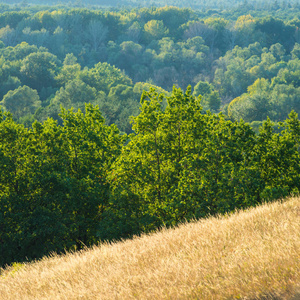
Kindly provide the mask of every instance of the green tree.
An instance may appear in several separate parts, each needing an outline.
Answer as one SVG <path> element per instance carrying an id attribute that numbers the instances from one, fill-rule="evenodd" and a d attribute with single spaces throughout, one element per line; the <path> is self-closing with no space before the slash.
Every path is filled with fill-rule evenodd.
<path id="1" fill-rule="evenodd" d="M 144 25 L 145 39 L 148 41 L 154 40 L 158 40 L 166 36 L 169 32 L 169 31 L 164 25 L 163 21 L 153 20 L 151 20 Z"/>
<path id="2" fill-rule="evenodd" d="M 294 26 L 287 25 L 281 20 L 276 18 L 270 17 L 266 17 L 256 21 L 255 28 L 265 34 L 266 38 L 265 37 L 266 46 L 269 47 L 274 44 L 276 43 L 280 43 L 282 45 L 287 49 L 293 45 L 294 41 L 293 42 L 293 37 L 295 30 Z"/>
<path id="3" fill-rule="evenodd" d="M 0 102 L 7 111 L 13 113 L 15 119 L 18 119 L 29 114 L 34 114 L 35 111 L 41 106 L 41 102 L 37 91 L 32 89 L 27 86 L 23 86 L 13 90 L 9 91 L 3 98 L 4 99 Z"/>
<path id="4" fill-rule="evenodd" d="M 99 236 L 104 239 L 116 236 L 124 237 L 144 231 L 151 231 L 162 225 L 169 226 L 174 225 L 183 220 L 231 210 L 237 207 L 242 207 L 256 203 L 260 201 L 258 184 L 253 184 L 252 176 L 257 176 L 258 168 L 252 168 L 251 161 L 253 160 L 252 147 L 255 142 L 255 135 L 250 126 L 244 123 L 233 123 L 225 120 L 223 115 L 203 114 L 199 100 L 192 96 L 190 88 L 184 93 L 179 89 L 173 89 L 172 95 L 167 98 L 167 106 L 164 111 L 162 103 L 163 95 L 159 95 L 153 90 L 144 93 L 141 102 L 141 113 L 133 119 L 133 129 L 136 133 L 131 135 L 129 143 L 124 147 L 122 153 L 113 166 L 113 170 L 109 176 L 112 186 L 110 207 L 105 213 L 105 219 L 110 221 L 104 222 L 99 230 Z"/>
<path id="5" fill-rule="evenodd" d="M 292 57 L 292 59 L 296 59 L 298 58 L 299 60 L 300 56 L 300 45 L 299 43 L 295 43 L 293 50 L 291 51 Z"/>
<path id="6" fill-rule="evenodd" d="M 59 126 L 54 120 L 50 119 L 43 123 L 34 122 L 31 129 L 26 129 L 21 125 L 16 124 L 9 114 L 4 115 L 0 114 L 0 212 L 1 216 L 0 221 L 0 248 L 1 252 L 0 265 L 17 261 L 36 259 L 55 251 L 60 252 L 73 249 L 79 249 L 97 242 L 96 232 L 102 219 L 103 212 L 107 209 L 109 193 L 109 185 L 107 181 L 107 174 L 113 162 L 120 153 L 125 137 L 119 135 L 118 129 L 114 126 L 106 126 L 98 108 L 87 104 L 85 113 L 62 110 L 63 126 Z"/>
<path id="7" fill-rule="evenodd" d="M 14 90 L 21 86 L 21 82 L 18 77 L 12 76 L 8 76 L 7 80 L 2 81 L 2 86 L 0 88 L 0 98 L 1 98 L 11 90 Z"/>
<path id="8" fill-rule="evenodd" d="M 72 54 L 67 54 L 64 60 L 63 65 L 63 66 L 60 71 L 55 78 L 56 82 L 60 85 L 62 86 L 66 84 L 67 82 L 78 78 L 81 70 L 81 66 L 77 63 L 77 58 Z"/>
<path id="9" fill-rule="evenodd" d="M 215 112 L 216 110 L 217 112 L 220 108 L 221 100 L 218 92 L 217 91 L 213 91 L 213 92 L 208 95 L 207 95 L 206 99 L 205 99 L 209 108 L 210 109 Z"/>
<path id="10" fill-rule="evenodd" d="M 228 114 L 232 119 L 238 120 L 242 118 L 247 122 L 256 121 L 261 121 L 266 120 L 267 116 L 271 117 L 274 113 L 271 109 L 270 102 L 270 84 L 268 80 L 261 78 L 263 79 L 257 79 L 254 84 L 248 87 L 248 93 L 236 98 L 229 103 L 228 110 Z"/>
<path id="11" fill-rule="evenodd" d="M 255 28 L 255 19 L 249 14 L 247 15 L 243 15 L 238 18 L 235 23 L 235 29 L 237 32 L 237 38 L 240 45 L 244 46 L 248 46 L 251 41 L 253 40 Z"/>
<path id="12" fill-rule="evenodd" d="M 277 199 L 286 197 L 292 193 L 299 193 L 299 145 L 298 141 L 299 125 L 298 115 L 293 111 L 282 125 L 287 129 L 280 134 L 274 133 L 273 123 L 268 119 L 263 124 L 259 132 L 257 144 L 257 151 L 259 158 L 260 175 L 263 181 L 264 188 L 261 192 L 261 197 L 267 200 Z"/>
<path id="13" fill-rule="evenodd" d="M 97 89 L 99 91 L 104 91 L 107 95 L 111 88 L 119 84 L 132 85 L 132 80 L 117 68 L 106 63 L 97 63 L 94 68 L 83 70 L 80 75 L 80 79 L 92 87 Z"/>
<path id="14" fill-rule="evenodd" d="M 17 45 L 14 47 L 7 47 L 1 50 L 1 56 L 2 54 L 4 58 L 11 61 L 16 60 L 22 60 L 28 56 L 29 54 L 39 52 L 37 51 L 42 50 L 44 49 L 42 48 L 39 49 L 37 46 L 33 45 L 29 45 L 29 44 L 25 42 L 21 42 L 21 43 Z"/>
<path id="15" fill-rule="evenodd" d="M 20 70 L 22 77 L 24 83 L 34 89 L 41 91 L 43 88 L 55 86 L 55 76 L 58 70 L 58 67 L 60 63 L 56 56 L 47 52 L 38 52 L 36 53 L 32 53 L 25 58 L 21 64 L 21 70 Z"/>
<path id="16" fill-rule="evenodd" d="M 15 46 L 17 41 L 17 34 L 15 29 L 10 28 L 10 26 L 8 25 L 5 27 L 0 29 L 0 39 L 4 42 L 6 46 Z"/>
<path id="17" fill-rule="evenodd" d="M 207 82 L 201 81 L 199 81 L 194 88 L 193 94 L 196 98 L 197 97 L 200 95 L 204 96 L 202 95 L 210 94 L 213 88 L 213 86 Z"/>
<path id="18" fill-rule="evenodd" d="M 77 106 L 81 104 L 82 108 L 84 108 L 84 103 L 89 103 L 94 102 L 97 96 L 97 92 L 96 89 L 91 87 L 82 81 L 78 79 L 77 79 L 69 81 L 64 87 L 63 87 L 57 92 L 52 102 L 61 104 L 64 108 L 71 108 L 72 106 L 78 108 Z"/>
<path id="19" fill-rule="evenodd" d="M 201 103 L 204 109 L 209 109 L 213 111 L 215 111 L 219 110 L 221 102 L 221 100 L 218 92 L 214 90 L 213 86 L 207 82 L 199 81 L 194 88 L 194 90 L 193 95 L 197 97 L 202 96 Z"/>
<path id="20" fill-rule="evenodd" d="M 86 37 L 87 40 L 90 44 L 93 50 L 96 51 L 98 50 L 101 44 L 105 41 L 108 31 L 108 30 L 102 23 L 102 22 L 94 20 L 91 20 L 88 26 Z"/>
<path id="21" fill-rule="evenodd" d="M 154 11 L 153 16 L 158 19 L 163 21 L 165 25 L 173 36 L 180 37 L 181 31 L 179 30 L 180 26 L 188 21 L 191 13 L 189 9 L 186 8 L 184 9 L 173 6 L 167 6 L 159 8 L 158 8 Z"/>

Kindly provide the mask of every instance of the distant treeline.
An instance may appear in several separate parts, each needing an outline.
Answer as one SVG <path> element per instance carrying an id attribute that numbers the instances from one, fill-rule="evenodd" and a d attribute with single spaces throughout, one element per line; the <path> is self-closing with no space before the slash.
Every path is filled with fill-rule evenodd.
<path id="1" fill-rule="evenodd" d="M 56 5 L 61 4 L 73 7 L 107 6 L 116 7 L 149 7 L 154 6 L 158 7 L 167 6 L 188 7 L 194 9 L 227 9 L 240 8 L 245 9 L 246 6 L 249 9 L 275 10 L 298 7 L 300 5 L 298 0 L 288 0 L 282 1 L 278 0 L 269 0 L 265 1 L 261 0 L 212 0 L 208 1 L 200 0 L 154 0 L 150 1 L 142 0 L 12 0 L 1 0 L 2 3 L 19 5 L 24 7 L 30 5 Z"/>
<path id="2" fill-rule="evenodd" d="M 108 124 L 116 123 L 121 131 L 130 133 L 129 116 L 137 114 L 141 92 L 152 87 L 161 87 L 166 94 L 171 91 L 174 85 L 184 89 L 191 83 L 194 96 L 202 95 L 202 107 L 213 112 L 221 111 L 233 121 L 242 118 L 257 128 L 268 115 L 275 122 L 285 120 L 292 109 L 300 113 L 299 81 L 300 35 L 299 8 L 277 9 L 270 18 L 269 11 L 252 10 L 250 14 L 243 14 L 243 10 L 215 10 L 197 11 L 186 8 L 182 9 L 175 7 L 103 10 L 59 6 L 50 6 L 48 11 L 38 6 L 29 6 L 21 10 L 6 11 L 0 14 L 0 79 L 2 84 L 0 88 L 0 103 L 4 110 L 12 112 L 16 121 L 30 126 L 34 120 L 43 121 L 50 116 L 62 122 L 58 115 L 61 105 L 66 108 L 83 108 L 85 103 L 98 104 Z"/>

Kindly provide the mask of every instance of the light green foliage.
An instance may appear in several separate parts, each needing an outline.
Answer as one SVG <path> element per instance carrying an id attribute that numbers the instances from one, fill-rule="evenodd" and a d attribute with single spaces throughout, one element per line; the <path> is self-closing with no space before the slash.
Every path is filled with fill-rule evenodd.
<path id="1" fill-rule="evenodd" d="M 133 128 L 136 134 L 131 136 L 129 144 L 124 147 L 122 154 L 116 162 L 110 175 L 112 186 L 112 203 L 111 211 L 107 211 L 113 224 L 119 224 L 110 230 L 110 225 L 101 230 L 103 239 L 117 233 L 121 236 L 126 236 L 129 232 L 133 234 L 143 230 L 149 231 L 161 225 L 173 225 L 185 218 L 199 217 L 211 213 L 230 210 L 235 206 L 243 206 L 248 200 L 239 198 L 239 189 L 251 189 L 245 177 L 241 175 L 246 153 L 242 154 L 254 138 L 254 134 L 245 123 L 233 124 L 224 120 L 223 116 L 204 115 L 198 99 L 192 96 L 190 88 L 184 93 L 180 90 L 174 89 L 172 95 L 167 98 L 167 108 L 163 110 L 162 105 L 163 95 L 159 95 L 153 90 L 144 93 L 141 104 L 141 113 L 133 119 Z M 237 159 L 236 163 L 242 163 L 234 167 L 230 159 Z M 239 172 L 231 179 L 233 169 Z M 240 148 L 234 148 L 237 141 L 241 143 Z"/>
<path id="2" fill-rule="evenodd" d="M 17 60 L 22 60 L 27 56 L 32 53 L 35 53 L 39 51 L 39 50 L 43 50 L 43 48 L 38 49 L 40 48 L 36 47 L 38 46 L 32 45 L 27 44 L 29 43 L 23 42 L 13 47 L 7 47 L 0 50 L 1 55 L 6 59 L 10 61 Z"/>
<path id="3" fill-rule="evenodd" d="M 170 37 L 166 37 L 155 43 L 156 52 L 147 52 L 152 55 L 152 68 L 154 71 L 154 82 L 165 89 L 171 90 L 175 82 L 181 86 L 187 86 L 195 77 L 197 70 L 201 70 L 205 67 L 207 54 L 209 49 L 204 43 L 203 39 L 199 37 L 196 37 L 183 42 L 175 43 Z"/>
<path id="4" fill-rule="evenodd" d="M 224 30 L 224 29 L 228 23 L 228 20 L 226 20 L 223 18 L 209 18 L 205 20 L 205 24 L 206 24 L 211 27 L 218 31 L 220 31 Z"/>
<path id="5" fill-rule="evenodd" d="M 90 87 L 89 85 L 78 79 L 74 79 L 67 82 L 65 86 L 60 89 L 56 94 L 53 100 L 53 103 L 57 103 L 61 104 L 64 108 L 70 108 L 73 106 L 77 108 L 76 106 L 80 105 L 84 107 L 84 103 L 93 103 L 95 100 L 97 96 L 97 92 L 95 88 Z"/>
<path id="6" fill-rule="evenodd" d="M 273 78 L 271 83 L 265 79 L 257 79 L 254 84 L 248 87 L 248 92 L 237 98 L 232 101 L 231 102 L 228 107 L 228 115 L 233 119 L 238 120 L 241 118 L 248 122 L 265 120 L 268 116 L 276 121 L 282 121 L 287 118 L 290 111 L 294 109 L 296 112 L 300 112 L 299 83 L 298 76 L 296 75 L 298 71 L 291 71 L 287 68 L 281 70 L 276 77 Z"/>
<path id="7" fill-rule="evenodd" d="M 291 52 L 292 55 L 292 59 L 300 58 L 300 45 L 299 43 L 295 43 L 293 50 Z"/>
<path id="8" fill-rule="evenodd" d="M 169 31 L 164 25 L 163 21 L 153 20 L 151 20 L 144 25 L 145 37 L 146 40 L 150 40 L 155 39 L 153 40 L 158 40 L 166 36 L 169 32 Z"/>
<path id="9" fill-rule="evenodd" d="M 80 77 L 83 81 L 92 87 L 96 88 L 99 91 L 103 91 L 108 94 L 111 87 L 115 86 L 119 84 L 131 85 L 132 83 L 131 79 L 128 77 L 118 69 L 106 63 L 98 63 L 95 67 L 88 70 L 83 70 Z"/>
<path id="10" fill-rule="evenodd" d="M 68 81 L 73 80 L 78 78 L 81 70 L 81 66 L 77 63 L 77 58 L 72 54 L 67 54 L 63 63 L 63 66 L 58 74 L 55 78 L 56 82 L 60 85 L 62 86 L 66 84 Z"/>
<path id="11" fill-rule="evenodd" d="M 118 101 L 123 101 L 129 98 L 134 98 L 133 89 L 131 86 L 124 85 L 122 84 L 118 84 L 117 86 L 111 88 L 108 97 L 112 100 L 110 101 L 115 101 L 120 100 Z"/>
<path id="12" fill-rule="evenodd" d="M 41 102 L 37 91 L 32 89 L 27 86 L 23 86 L 13 90 L 9 91 L 3 98 L 3 99 L 0 103 L 4 107 L 6 111 L 10 111 L 14 116 L 17 119 L 26 115 L 30 114 L 34 114 L 35 111 L 41 106 Z"/>
<path id="13" fill-rule="evenodd" d="M 9 27 L 11 26 L 8 25 L 0 29 L 0 39 L 6 44 L 4 45 L 10 46 L 14 46 L 16 42 L 16 33 L 15 29 Z"/>
<path id="14" fill-rule="evenodd" d="M 235 29 L 237 32 L 237 38 L 242 45 L 242 46 L 246 46 L 247 45 L 251 42 L 253 42 L 253 40 L 255 29 L 255 19 L 249 14 L 247 15 L 243 15 L 238 18 L 235 23 Z"/>
<path id="15" fill-rule="evenodd" d="M 277 44 L 273 44 L 270 48 L 270 51 L 272 55 L 277 59 L 275 60 L 283 60 L 286 58 L 284 57 L 286 53 L 285 48 L 279 43 L 275 43 Z"/>
<path id="16" fill-rule="evenodd" d="M 163 21 L 165 26 L 167 27 L 170 33 L 170 34 L 174 35 L 178 34 L 178 28 L 189 20 L 191 12 L 187 9 L 179 9 L 178 7 L 172 6 L 164 6 L 166 7 L 157 8 L 153 13 L 154 18 Z"/>
<path id="17" fill-rule="evenodd" d="M 92 19 L 89 23 L 87 30 L 86 38 L 89 43 L 94 51 L 97 51 L 106 38 L 108 31 L 108 29 L 103 25 L 101 21 L 93 20 Z"/>
<path id="18" fill-rule="evenodd" d="M 58 69 L 59 62 L 56 56 L 47 52 L 38 52 L 36 53 L 32 53 L 25 58 L 22 62 L 20 72 L 24 82 L 29 86 L 40 91 L 44 87 L 49 87 L 54 85 L 54 78 L 57 72 L 57 67 Z"/>
<path id="19" fill-rule="evenodd" d="M 149 92 L 151 88 L 156 90 L 159 94 L 164 94 L 166 96 L 170 96 L 171 94 L 171 93 L 163 89 L 162 88 L 149 83 L 142 82 L 138 82 L 134 85 L 133 92 L 138 95 L 139 95 L 139 98 L 142 94 L 144 90 L 145 91 Z"/>
<path id="20" fill-rule="evenodd" d="M 246 97 L 242 94 L 247 92 L 248 87 L 252 85 L 256 80 L 265 79 L 272 81 L 271 89 L 277 84 L 292 84 L 296 88 L 298 84 L 297 79 L 297 60 L 290 60 L 286 63 L 287 57 L 284 47 L 278 43 L 271 46 L 269 50 L 261 47 L 260 43 L 254 43 L 245 48 L 236 47 L 231 51 L 227 53 L 224 57 L 219 59 L 218 64 L 219 66 L 215 72 L 214 86 L 219 89 L 221 97 L 244 98 Z M 244 120 L 253 121 L 253 117 L 249 116 Z M 258 112 L 258 114 L 263 115 L 262 118 L 265 119 L 265 112 Z M 243 104 L 246 110 L 250 106 L 245 102 Z M 270 117 L 275 114 L 271 111 L 267 113 Z M 266 96 L 271 97 L 268 93 Z M 283 118 L 287 117 L 286 113 Z M 255 119 L 257 120 L 261 117 L 259 117 Z M 259 109 L 258 107 L 253 109 Z"/>

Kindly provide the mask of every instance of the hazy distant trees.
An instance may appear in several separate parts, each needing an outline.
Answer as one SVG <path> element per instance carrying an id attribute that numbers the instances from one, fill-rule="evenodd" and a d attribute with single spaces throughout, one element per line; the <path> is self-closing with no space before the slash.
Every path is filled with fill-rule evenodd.
<path id="1" fill-rule="evenodd" d="M 146 41 L 151 42 L 149 41 L 155 40 L 159 40 L 166 36 L 169 32 L 169 31 L 164 25 L 164 24 L 162 20 L 151 20 L 144 25 L 145 37 Z"/>
<path id="2" fill-rule="evenodd" d="M 273 17 L 268 17 L 265 9 L 258 18 L 254 6 L 250 16 L 244 9 L 249 3 L 237 11 L 219 10 L 195 11 L 185 8 L 172 7 L 142 8 L 129 11 L 124 10 L 110 11 L 54 7 L 50 11 L 28 6 L 25 12 L 11 11 L 0 14 L 0 77 L 2 84 L 0 88 L 0 99 L 10 91 L 25 85 L 37 91 L 43 105 L 33 117 L 44 121 L 48 114 L 57 119 L 61 100 L 57 100 L 59 93 L 67 88 L 70 96 L 64 98 L 63 102 L 68 103 L 67 107 L 82 105 L 89 100 L 99 105 L 109 122 L 117 122 L 121 130 L 130 131 L 129 116 L 138 110 L 140 94 L 130 92 L 137 85 L 147 84 L 160 87 L 170 92 L 174 86 L 185 88 L 190 84 L 195 91 L 199 82 L 208 82 L 212 89 L 209 93 L 195 92 L 202 96 L 202 104 L 205 110 L 210 109 L 215 112 L 222 110 L 226 113 L 245 109 L 254 105 L 255 109 L 272 107 L 256 96 L 251 96 L 253 101 L 235 101 L 236 98 L 245 99 L 249 88 L 257 79 L 266 79 L 270 83 L 272 92 L 276 90 L 275 86 L 280 84 L 284 94 L 289 92 L 281 85 L 292 85 L 296 90 L 299 86 L 298 72 L 294 67 L 300 54 L 297 38 L 300 22 L 295 16 L 295 11 L 287 9 L 281 12 L 272 8 Z M 287 110 L 282 115 L 277 108 L 277 112 L 258 113 L 259 117 L 249 114 L 246 119 L 250 121 L 266 115 L 281 119 L 287 116 Z M 96 89 L 96 96 L 91 97 L 89 93 L 82 94 L 86 99 L 78 100 L 80 90 L 75 88 L 75 82 L 87 92 L 86 88 Z M 297 109 L 296 100 L 291 100 L 287 107 Z M 291 96 L 277 98 L 287 104 Z M 233 100 L 234 105 L 228 105 Z"/>
<path id="3" fill-rule="evenodd" d="M 108 29 L 99 21 L 93 20 L 91 20 L 89 24 L 87 29 L 87 33 L 86 37 L 89 42 L 90 42 L 91 46 L 94 51 L 97 51 L 102 43 L 104 42 L 108 33 Z"/>
<path id="4" fill-rule="evenodd" d="M 55 85 L 55 76 L 58 70 L 58 66 L 60 63 L 56 56 L 48 52 L 36 52 L 38 53 L 33 53 L 27 56 L 21 63 L 20 72 L 24 82 L 31 87 L 39 91 L 43 88 L 50 87 Z"/>
<path id="5" fill-rule="evenodd" d="M 11 46 L 15 46 L 17 43 L 17 33 L 15 29 L 11 29 L 9 25 L 6 26 L 0 29 L 0 39 L 6 44 L 4 45 Z"/>
<path id="6" fill-rule="evenodd" d="M 41 102 L 37 91 L 32 89 L 27 86 L 23 86 L 14 90 L 10 90 L 3 98 L 3 99 L 0 103 L 6 111 L 10 111 L 13 115 L 16 120 L 27 115 L 34 114 L 37 109 L 41 106 Z"/>

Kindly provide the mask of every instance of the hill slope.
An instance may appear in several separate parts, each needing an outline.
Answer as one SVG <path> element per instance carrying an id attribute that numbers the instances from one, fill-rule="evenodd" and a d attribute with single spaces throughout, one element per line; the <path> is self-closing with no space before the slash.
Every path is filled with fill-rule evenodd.
<path id="1" fill-rule="evenodd" d="M 211 218 L 198 222 L 183 225 L 175 229 L 161 231 L 157 233 L 110 245 L 103 245 L 83 252 L 47 258 L 35 263 L 4 270 L 0 279 L 0 299 L 120 299 L 265 299 L 299 299 L 300 293 L 300 198 L 293 198 L 286 201 L 264 205 L 253 209 L 218 218 Z"/>

